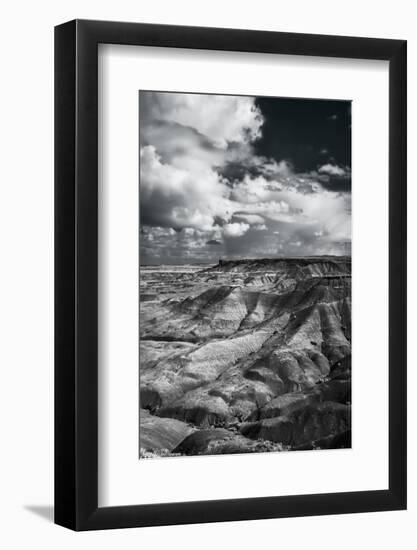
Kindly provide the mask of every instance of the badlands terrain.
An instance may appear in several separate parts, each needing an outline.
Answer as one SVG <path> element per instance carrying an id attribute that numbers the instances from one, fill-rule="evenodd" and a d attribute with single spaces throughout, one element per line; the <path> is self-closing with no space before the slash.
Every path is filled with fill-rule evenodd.
<path id="1" fill-rule="evenodd" d="M 140 278 L 140 456 L 144 457 L 341 448 L 351 447 L 351 258 L 346 256 L 313 257 L 247 260 L 221 260 L 214 266 L 142 266 Z"/>

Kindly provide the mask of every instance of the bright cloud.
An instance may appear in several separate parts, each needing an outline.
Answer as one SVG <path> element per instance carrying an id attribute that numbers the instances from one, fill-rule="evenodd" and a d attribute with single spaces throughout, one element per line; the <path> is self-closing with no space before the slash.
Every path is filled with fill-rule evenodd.
<path id="1" fill-rule="evenodd" d="M 184 94 L 148 92 L 140 94 L 140 108 L 146 121 L 164 120 L 194 129 L 220 146 L 226 147 L 229 142 L 246 143 L 260 137 L 263 120 L 262 114 L 255 104 L 254 98 L 239 96 L 231 96 L 196 94 Z"/>
<path id="2" fill-rule="evenodd" d="M 346 172 L 342 167 L 332 164 L 326 164 L 322 166 L 318 169 L 319 173 L 322 173 L 337 176 L 343 176 L 347 173 Z"/>
<path id="3" fill-rule="evenodd" d="M 202 164 L 195 166 L 194 170 L 182 169 L 177 166 L 163 163 L 154 146 L 149 145 L 141 149 L 141 177 L 140 184 L 141 224 L 180 228 L 188 227 L 209 230 L 215 223 L 215 216 L 228 217 L 227 186 L 220 179 L 218 174 L 209 167 Z"/>
<path id="4" fill-rule="evenodd" d="M 223 233 L 225 237 L 240 237 L 246 233 L 250 227 L 249 224 L 243 223 L 230 223 L 225 225 Z"/>

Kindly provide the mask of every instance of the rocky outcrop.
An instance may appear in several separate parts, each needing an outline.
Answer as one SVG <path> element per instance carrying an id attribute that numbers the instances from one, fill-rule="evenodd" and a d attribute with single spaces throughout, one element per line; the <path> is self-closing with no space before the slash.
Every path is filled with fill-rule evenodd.
<path id="1" fill-rule="evenodd" d="M 152 415 L 146 410 L 141 409 L 139 417 L 140 423 L 140 432 L 139 442 L 141 451 L 160 451 L 162 450 L 171 451 L 193 431 L 192 427 L 182 422 L 176 420 L 165 418 L 159 418 Z"/>
<path id="2" fill-rule="evenodd" d="M 319 276 L 326 274 L 342 273 L 350 275 L 351 271 L 351 256 L 313 256 L 311 257 L 277 258 L 251 259 L 229 260 L 220 259 L 218 264 L 208 269 L 207 272 L 220 271 L 228 272 L 232 271 L 245 272 L 282 272 L 285 274 L 291 274 L 296 270 L 303 270 L 310 277 L 314 275 Z"/>
<path id="3" fill-rule="evenodd" d="M 176 453 L 190 455 L 199 455 L 234 454 L 273 451 L 280 451 L 284 449 L 282 445 L 264 441 L 255 441 L 247 438 L 237 433 L 223 429 L 198 430 L 190 435 L 177 446 L 173 452 Z"/>
<path id="4" fill-rule="evenodd" d="M 350 430 L 351 422 L 351 413 L 349 405 L 328 401 L 317 403 L 311 403 L 294 410 L 286 415 L 281 415 L 271 418 L 266 418 L 256 422 L 243 423 L 239 431 L 247 438 L 268 440 L 292 447 L 295 447 L 340 434 Z"/>

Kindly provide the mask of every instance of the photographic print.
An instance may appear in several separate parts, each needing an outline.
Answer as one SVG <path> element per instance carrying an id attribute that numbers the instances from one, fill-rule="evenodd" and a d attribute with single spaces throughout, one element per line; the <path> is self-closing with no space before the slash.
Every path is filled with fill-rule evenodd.
<path id="1" fill-rule="evenodd" d="M 139 91 L 140 176 L 139 180 L 140 260 L 139 458 L 161 457 L 351 448 L 351 102 L 338 100 L 240 96 L 153 91 Z"/>

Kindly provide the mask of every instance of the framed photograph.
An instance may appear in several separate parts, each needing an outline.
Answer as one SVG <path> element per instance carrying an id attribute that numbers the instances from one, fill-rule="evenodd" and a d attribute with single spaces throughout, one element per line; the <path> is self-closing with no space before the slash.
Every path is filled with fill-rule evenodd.
<path id="1" fill-rule="evenodd" d="M 395 40 L 77 20 L 55 28 L 55 523 L 76 530 L 86 530 L 406 509 L 406 41 Z"/>

